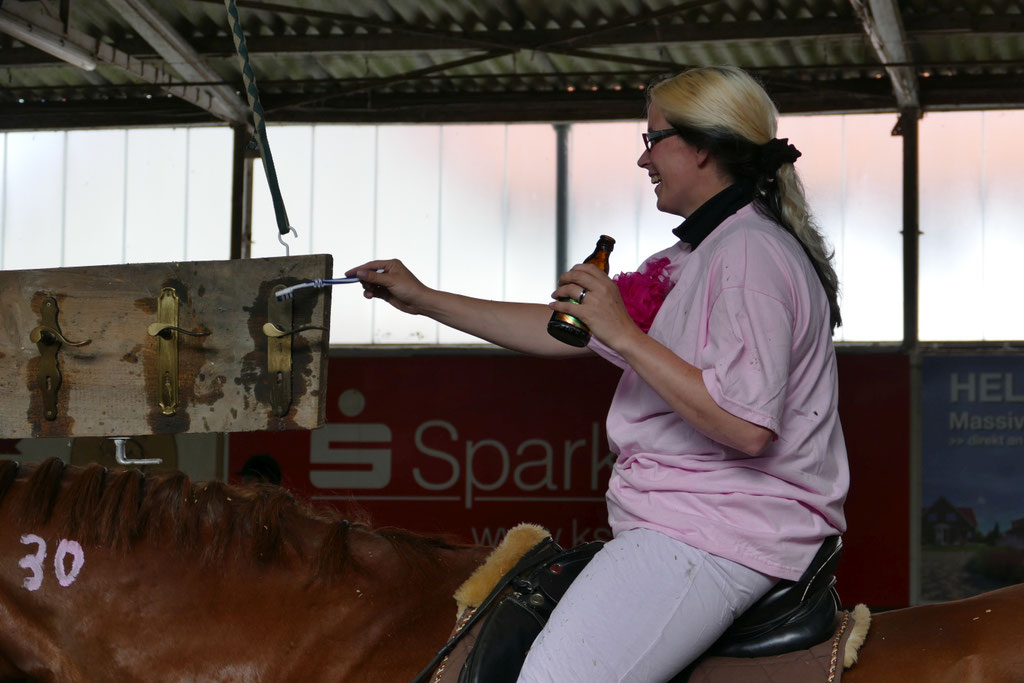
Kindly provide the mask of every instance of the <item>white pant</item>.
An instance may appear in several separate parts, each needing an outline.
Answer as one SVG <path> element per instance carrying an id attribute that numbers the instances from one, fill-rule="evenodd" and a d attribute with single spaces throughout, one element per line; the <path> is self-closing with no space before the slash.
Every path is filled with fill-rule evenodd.
<path id="1" fill-rule="evenodd" d="M 777 579 L 697 549 L 655 531 L 636 529 L 625 532 L 606 544 L 572 584 L 528 653 L 517 683 L 664 683 L 704 652 L 735 619 L 773 586 Z"/>

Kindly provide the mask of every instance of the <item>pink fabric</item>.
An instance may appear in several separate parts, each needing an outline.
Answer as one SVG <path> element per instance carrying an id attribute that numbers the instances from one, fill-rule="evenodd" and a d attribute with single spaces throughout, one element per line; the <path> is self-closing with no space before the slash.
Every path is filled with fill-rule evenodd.
<path id="1" fill-rule="evenodd" d="M 673 284 L 670 277 L 670 259 L 662 258 L 645 262 L 639 271 L 618 274 L 613 279 L 617 284 L 627 311 L 632 319 L 643 332 L 648 332 L 656 315 Z"/>
<path id="2" fill-rule="evenodd" d="M 725 220 L 695 251 L 680 242 L 647 260 L 670 259 L 674 284 L 652 324 L 648 334 L 703 371 L 704 382 L 713 399 L 726 411 L 774 431 L 778 438 L 756 459 L 709 439 L 685 422 L 613 351 L 594 338 L 588 347 L 624 369 L 606 421 L 611 449 L 618 454 L 606 495 L 613 534 L 632 528 L 649 528 L 769 575 L 787 579 L 797 579 L 825 537 L 845 531 L 843 506 L 849 483 L 846 452 L 838 412 L 837 377 L 826 296 L 799 242 L 747 206 Z"/>

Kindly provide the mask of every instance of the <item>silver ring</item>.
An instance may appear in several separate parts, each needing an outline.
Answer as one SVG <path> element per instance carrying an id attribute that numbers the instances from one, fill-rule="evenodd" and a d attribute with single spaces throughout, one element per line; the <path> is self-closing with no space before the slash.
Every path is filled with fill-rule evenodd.
<path id="1" fill-rule="evenodd" d="M 582 288 L 581 292 L 577 300 L 578 304 L 582 304 L 587 293 L 587 289 L 586 288 Z"/>

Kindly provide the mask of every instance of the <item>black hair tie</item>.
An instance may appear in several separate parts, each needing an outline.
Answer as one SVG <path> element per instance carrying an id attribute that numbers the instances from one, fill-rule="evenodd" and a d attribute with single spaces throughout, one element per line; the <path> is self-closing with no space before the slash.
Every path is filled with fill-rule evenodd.
<path id="1" fill-rule="evenodd" d="M 758 169 L 769 181 L 773 180 L 779 168 L 786 163 L 792 164 L 801 156 L 801 152 L 793 145 L 789 143 L 788 138 L 773 138 L 767 142 L 759 146 Z"/>

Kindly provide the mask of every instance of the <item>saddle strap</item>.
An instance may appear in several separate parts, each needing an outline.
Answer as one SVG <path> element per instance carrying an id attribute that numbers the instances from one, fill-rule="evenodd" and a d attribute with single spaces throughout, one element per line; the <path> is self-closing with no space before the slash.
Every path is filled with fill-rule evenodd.
<path id="1" fill-rule="evenodd" d="M 481 616 L 487 613 L 489 607 L 496 601 L 515 578 L 534 567 L 555 557 L 564 551 L 551 537 L 547 537 L 527 552 L 523 556 L 512 569 L 508 571 L 459 629 L 458 625 L 451 639 L 440 649 L 432 660 L 414 679 L 412 683 L 426 683 L 465 635 L 471 631 Z"/>
<path id="2" fill-rule="evenodd" d="M 478 636 L 480 622 L 473 619 L 478 610 L 474 607 L 468 609 L 460 617 L 452 634 L 455 644 L 451 651 L 443 658 L 434 671 L 429 683 L 450 683 L 457 680 L 462 666 L 474 647 Z"/>

